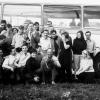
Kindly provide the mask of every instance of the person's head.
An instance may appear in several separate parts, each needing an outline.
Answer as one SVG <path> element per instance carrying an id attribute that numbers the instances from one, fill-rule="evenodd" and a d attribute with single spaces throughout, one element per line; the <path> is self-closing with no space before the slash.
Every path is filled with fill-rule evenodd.
<path id="1" fill-rule="evenodd" d="M 64 32 L 61 34 L 62 40 L 69 39 L 69 33 L 68 32 Z"/>
<path id="2" fill-rule="evenodd" d="M 39 22 L 35 22 L 34 25 L 34 29 L 38 31 L 39 31 Z"/>
<path id="3" fill-rule="evenodd" d="M 0 56 L 4 55 L 3 54 L 3 52 L 1 48 L 0 50 Z"/>
<path id="4" fill-rule="evenodd" d="M 33 26 L 35 25 L 31 22 L 28 26 L 28 30 L 32 32 L 33 30 Z"/>
<path id="5" fill-rule="evenodd" d="M 24 25 L 23 25 L 25 30 L 27 30 L 28 26 L 31 22 L 31 20 L 25 20 Z"/>
<path id="6" fill-rule="evenodd" d="M 13 47 L 12 46 L 10 54 L 13 55 L 17 54 L 16 53 L 16 49 Z"/>
<path id="7" fill-rule="evenodd" d="M 19 28 L 19 34 L 23 34 L 24 30 L 24 26 L 20 25 Z"/>
<path id="8" fill-rule="evenodd" d="M 84 36 L 83 31 L 78 31 L 77 34 L 77 38 L 80 39 L 84 39 Z"/>
<path id="9" fill-rule="evenodd" d="M 7 32 L 12 31 L 12 25 L 11 24 L 7 24 L 7 31 L 9 31 Z"/>
<path id="10" fill-rule="evenodd" d="M 52 30 L 50 34 L 51 34 L 52 38 L 54 38 L 58 35 L 57 34 L 56 30 Z"/>
<path id="11" fill-rule="evenodd" d="M 86 35 L 86 39 L 89 40 L 90 40 L 91 36 L 91 33 L 92 32 L 88 31 L 84 34 Z"/>
<path id="12" fill-rule="evenodd" d="M 33 51 L 31 54 L 32 59 L 33 58 L 36 58 L 37 54 L 37 52 L 38 51 L 34 50 Z"/>
<path id="13" fill-rule="evenodd" d="M 49 31 L 48 30 L 44 30 L 43 35 L 45 39 L 47 39 L 49 34 Z"/>
<path id="14" fill-rule="evenodd" d="M 47 54 L 48 58 L 52 58 L 53 54 L 53 52 L 51 48 L 50 47 L 47 51 Z"/>
<path id="15" fill-rule="evenodd" d="M 22 47 L 22 51 L 23 53 L 27 53 L 28 49 L 28 47 L 25 43 Z"/>
<path id="16" fill-rule="evenodd" d="M 82 53 L 82 57 L 85 58 L 90 58 L 89 52 L 87 50 L 83 50 Z"/>
<path id="17" fill-rule="evenodd" d="M 7 25 L 6 20 L 1 20 L 0 24 L 2 29 L 6 28 L 6 23 Z"/>
<path id="18" fill-rule="evenodd" d="M 14 35 L 17 33 L 18 33 L 18 29 L 16 28 L 12 28 L 12 31 Z"/>
<path id="19" fill-rule="evenodd" d="M 48 21 L 47 24 L 48 27 L 51 27 L 52 25 L 52 21 Z"/>

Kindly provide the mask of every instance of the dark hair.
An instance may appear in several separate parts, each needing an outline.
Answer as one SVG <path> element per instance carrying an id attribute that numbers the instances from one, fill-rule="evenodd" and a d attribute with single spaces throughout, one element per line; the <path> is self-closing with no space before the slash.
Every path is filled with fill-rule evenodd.
<path id="1" fill-rule="evenodd" d="M 12 28 L 12 25 L 11 24 L 7 24 L 7 28 Z"/>
<path id="2" fill-rule="evenodd" d="M 64 37 L 69 39 L 70 37 L 69 38 L 69 33 L 68 32 L 64 32 L 60 35 L 64 35 L 66 36 Z"/>
<path id="3" fill-rule="evenodd" d="M 6 20 L 1 20 L 0 24 L 1 23 L 3 23 L 7 24 Z"/>
<path id="4" fill-rule="evenodd" d="M 39 22 L 35 22 L 34 25 L 39 25 Z"/>
<path id="5" fill-rule="evenodd" d="M 21 25 L 20 24 L 19 29 L 23 29 L 24 31 L 24 27 L 25 26 Z"/>
<path id="6" fill-rule="evenodd" d="M 46 23 L 50 22 L 52 25 L 52 21 L 49 21 Z"/>
<path id="7" fill-rule="evenodd" d="M 43 32 L 45 31 L 49 32 L 46 28 Z"/>
<path id="8" fill-rule="evenodd" d="M 86 40 L 84 38 L 83 31 L 80 31 L 76 32 L 81 34 L 81 39 L 84 40 Z"/>
<path id="9" fill-rule="evenodd" d="M 18 33 L 18 29 L 17 28 L 12 28 L 12 31 L 14 31 L 14 29 L 16 29 Z"/>
<path id="10" fill-rule="evenodd" d="M 18 47 L 17 49 L 16 47 L 16 52 L 20 53 L 22 50 L 22 48 Z"/>
<path id="11" fill-rule="evenodd" d="M 85 35 L 88 33 L 90 33 L 91 36 L 91 32 L 90 31 L 86 31 Z"/>
<path id="12" fill-rule="evenodd" d="M 56 33 L 57 33 L 56 30 L 52 30 L 50 31 L 51 35 L 53 32 Z"/>

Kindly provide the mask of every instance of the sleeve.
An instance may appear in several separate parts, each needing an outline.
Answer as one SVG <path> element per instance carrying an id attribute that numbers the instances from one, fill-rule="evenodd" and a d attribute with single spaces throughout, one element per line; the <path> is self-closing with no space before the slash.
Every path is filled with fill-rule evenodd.
<path id="1" fill-rule="evenodd" d="M 15 35 L 12 40 L 12 44 L 11 45 L 15 46 Z"/>
<path id="2" fill-rule="evenodd" d="M 9 58 L 6 58 L 3 63 L 2 67 L 4 68 L 11 69 L 11 67 L 9 65 Z"/>
<path id="3" fill-rule="evenodd" d="M 53 56 L 53 58 L 52 58 L 54 63 L 57 67 L 61 67 L 61 65 L 57 57 Z"/>

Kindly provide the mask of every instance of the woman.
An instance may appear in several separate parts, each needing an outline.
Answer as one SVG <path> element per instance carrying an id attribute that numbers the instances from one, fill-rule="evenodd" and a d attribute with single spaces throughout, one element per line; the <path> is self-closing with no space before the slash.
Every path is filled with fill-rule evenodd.
<path id="1" fill-rule="evenodd" d="M 71 50 L 72 46 L 72 42 L 71 37 L 70 37 L 68 32 L 64 32 L 61 34 L 62 40 L 62 41 L 60 45 L 60 50 L 61 48 L 59 55 L 59 59 L 61 66 L 61 77 L 62 79 L 66 79 L 66 77 L 67 75 L 67 79 L 70 81 L 72 73 L 71 72 L 71 68 L 72 58 L 72 54 Z"/>
<path id="2" fill-rule="evenodd" d="M 82 81 L 86 83 L 90 83 L 93 82 L 94 78 L 94 72 L 93 65 L 93 61 L 89 55 L 89 54 L 85 49 L 82 53 L 82 57 L 80 61 L 80 67 L 79 70 L 76 72 L 76 76 L 77 74 L 79 79 L 82 83 Z"/>
<path id="3" fill-rule="evenodd" d="M 82 31 L 78 31 L 77 34 L 76 38 L 74 39 L 72 48 L 73 50 L 74 66 L 75 66 L 74 73 L 76 77 L 76 72 L 79 68 L 80 61 L 83 49 L 84 50 L 85 50 L 87 45 L 86 46 L 86 42 L 84 38 L 83 33 Z"/>

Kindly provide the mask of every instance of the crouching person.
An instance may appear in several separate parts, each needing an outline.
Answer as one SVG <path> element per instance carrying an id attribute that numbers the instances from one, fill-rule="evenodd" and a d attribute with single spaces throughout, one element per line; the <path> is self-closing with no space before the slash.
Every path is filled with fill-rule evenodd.
<path id="1" fill-rule="evenodd" d="M 80 61 L 80 67 L 78 71 L 77 70 L 76 75 L 78 75 L 78 78 L 80 82 L 89 83 L 93 83 L 94 81 L 94 73 L 93 62 L 92 58 L 90 58 L 89 54 L 85 49 L 82 53 L 82 57 Z"/>
<path id="2" fill-rule="evenodd" d="M 26 82 L 32 82 L 34 77 L 34 76 L 38 75 L 37 71 L 40 67 L 40 64 L 37 58 L 37 51 L 33 49 L 31 53 L 31 57 L 27 60 L 25 67 L 25 78 L 27 79 Z"/>
<path id="3" fill-rule="evenodd" d="M 46 80 L 46 76 L 48 76 L 50 71 L 51 75 L 52 84 L 55 84 L 55 80 L 57 73 L 56 67 L 57 69 L 57 67 L 61 67 L 60 62 L 59 64 L 58 58 L 54 56 L 51 49 L 48 49 L 47 51 L 47 55 L 43 57 L 42 61 L 41 62 L 42 76 L 42 80 L 44 85 L 47 79 Z"/>
<path id="4" fill-rule="evenodd" d="M 16 59 L 15 55 L 16 55 L 15 49 L 13 47 L 10 54 L 10 55 L 6 57 L 4 61 L 2 66 L 3 68 L 3 80 L 4 84 L 5 84 L 13 83 L 14 81 L 14 77 L 15 79 L 14 75 L 14 71 L 15 67 L 14 63 Z"/>
<path id="5" fill-rule="evenodd" d="M 25 83 L 25 77 L 24 72 L 25 74 L 25 68 L 26 62 L 30 57 L 30 53 L 26 52 L 28 51 L 28 49 L 27 45 L 23 45 L 22 47 L 22 51 L 20 52 L 19 57 L 18 56 L 15 62 L 16 70 L 15 68 L 16 77 L 17 81 L 19 81 L 23 83 Z"/>

